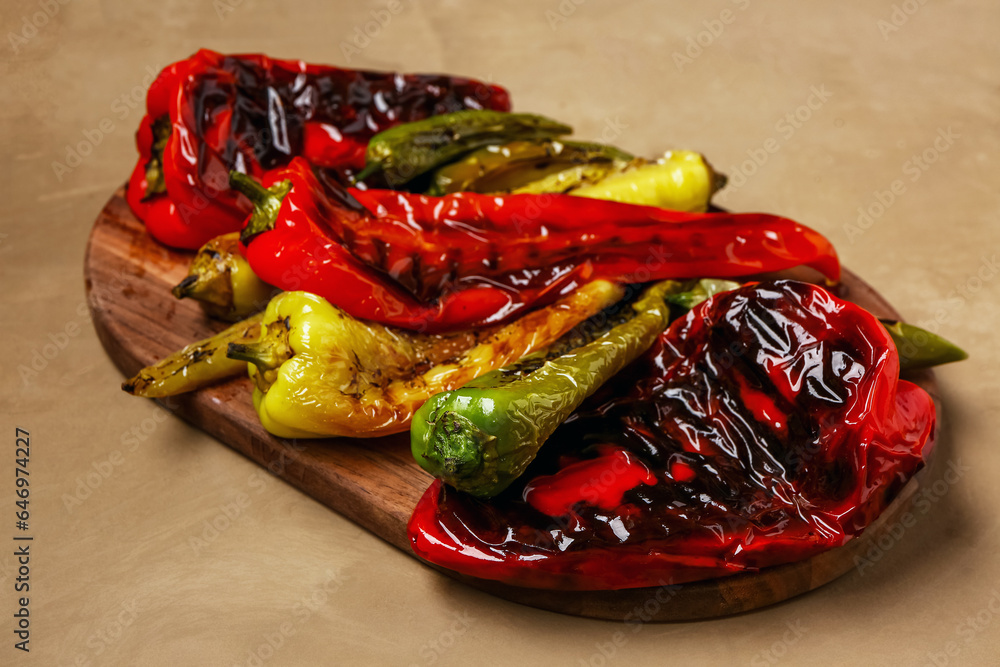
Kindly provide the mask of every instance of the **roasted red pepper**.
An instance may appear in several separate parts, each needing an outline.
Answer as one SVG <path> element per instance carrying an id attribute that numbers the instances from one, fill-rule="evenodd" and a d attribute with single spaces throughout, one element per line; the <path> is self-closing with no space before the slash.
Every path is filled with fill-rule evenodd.
<path id="1" fill-rule="evenodd" d="M 780 281 L 751 285 L 714 297 L 673 323 L 644 357 L 620 374 L 555 433 L 525 475 L 501 495 L 484 502 L 435 482 L 420 501 L 408 526 L 412 547 L 423 559 L 465 574 L 528 587 L 599 590 L 678 584 L 792 562 L 845 543 L 873 521 L 921 465 L 931 448 L 935 422 L 934 403 L 925 391 L 899 378 L 898 356 L 890 336 L 872 315 L 812 284 Z"/>
<path id="2" fill-rule="evenodd" d="M 140 156 L 129 183 L 128 202 L 155 238 L 168 245 L 194 249 L 220 234 L 239 230 L 249 210 L 247 203 L 228 188 L 228 175 L 233 169 L 259 177 L 299 156 L 345 179 L 353 171 L 364 167 L 367 142 L 375 134 L 397 124 L 464 109 L 510 110 L 509 96 L 503 88 L 460 77 L 351 70 L 287 60 L 274 60 L 262 55 L 225 55 L 202 49 L 190 58 L 167 66 L 151 86 L 147 98 L 147 112 L 136 135 Z M 170 132 L 165 144 L 156 141 L 159 132 Z"/>
<path id="3" fill-rule="evenodd" d="M 345 189 L 316 176 L 305 161 L 295 160 L 286 169 L 269 172 L 263 184 L 286 192 L 275 216 L 266 219 L 259 211 L 244 230 L 250 266 L 262 280 L 285 290 L 305 290 L 321 296 L 355 316 L 404 328 L 438 332 L 495 323 L 553 299 L 589 279 L 603 278 L 623 283 L 698 276 L 735 277 L 805 265 L 813 266 L 835 282 L 839 277 L 839 266 L 833 246 L 820 234 L 788 219 L 766 214 L 690 213 L 554 194 L 494 196 L 463 192 L 436 197 L 393 191 Z"/>

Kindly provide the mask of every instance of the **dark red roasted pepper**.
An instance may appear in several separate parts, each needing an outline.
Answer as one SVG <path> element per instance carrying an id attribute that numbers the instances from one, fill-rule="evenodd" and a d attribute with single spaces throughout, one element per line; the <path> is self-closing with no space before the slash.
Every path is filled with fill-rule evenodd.
<path id="1" fill-rule="evenodd" d="M 596 395 L 550 439 L 525 475 L 501 495 L 485 502 L 435 482 L 419 502 L 408 527 L 414 551 L 428 561 L 468 575 L 522 586 L 567 589 L 618 589 L 675 584 L 739 573 L 798 560 L 840 545 L 869 525 L 922 465 L 932 445 L 936 411 L 931 397 L 917 386 L 899 379 L 898 354 L 887 332 L 871 314 L 812 285 L 788 280 L 746 286 L 711 299 L 672 324 L 649 352 Z"/>
<path id="2" fill-rule="evenodd" d="M 344 189 L 316 176 L 304 161 L 295 160 L 286 169 L 269 172 L 263 184 L 272 187 L 287 181 L 291 187 L 272 222 L 260 228 L 252 222 L 244 231 L 250 266 L 262 280 L 285 290 L 305 290 L 321 296 L 356 317 L 407 328 L 438 332 L 496 323 L 551 300 L 589 279 L 603 278 L 623 283 L 699 276 L 736 277 L 809 264 L 836 282 L 840 270 L 833 246 L 820 234 L 788 219 L 766 214 L 690 213 L 554 194 L 494 196 L 463 192 L 436 197 L 385 190 Z"/>
<path id="3" fill-rule="evenodd" d="M 147 98 L 147 112 L 136 135 L 140 157 L 129 183 L 128 203 L 156 239 L 173 247 L 197 248 L 217 235 L 239 230 L 249 210 L 247 203 L 228 188 L 228 175 L 234 169 L 261 178 L 267 171 L 287 164 L 296 155 L 344 179 L 364 166 L 367 141 L 375 134 L 394 125 L 463 109 L 510 110 L 509 96 L 503 88 L 460 77 L 352 70 L 269 58 L 263 55 L 225 55 L 202 49 L 190 58 L 167 66 L 151 86 Z M 165 146 L 154 148 L 157 122 L 171 132 Z M 146 178 L 152 160 L 155 179 Z"/>

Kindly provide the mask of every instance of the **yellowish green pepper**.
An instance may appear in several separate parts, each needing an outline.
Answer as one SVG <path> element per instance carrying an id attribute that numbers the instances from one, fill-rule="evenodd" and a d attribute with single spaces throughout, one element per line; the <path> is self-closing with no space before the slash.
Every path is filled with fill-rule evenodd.
<path id="1" fill-rule="evenodd" d="M 501 328 L 437 335 L 419 334 L 354 319 L 319 296 L 303 292 L 288 292 L 277 295 L 265 310 L 260 338 L 253 342 L 229 345 L 229 358 L 250 362 L 250 375 L 255 385 L 253 401 L 262 424 L 271 434 L 292 438 L 340 436 L 373 437 L 406 431 L 414 412 L 432 395 L 454 388 L 552 343 L 572 328 L 622 298 L 625 288 L 606 281 L 594 281 L 547 307 L 532 312 Z"/>
<path id="2" fill-rule="evenodd" d="M 278 289 L 262 281 L 251 269 L 248 262 L 239 251 L 239 231 L 214 238 L 199 249 L 191 263 L 188 274 L 171 292 L 178 298 L 192 298 L 198 301 L 209 315 L 228 321 L 237 321 L 263 309 Z"/>
<path id="3" fill-rule="evenodd" d="M 155 364 L 141 370 L 133 377 L 123 383 L 122 390 L 139 397 L 160 398 L 187 392 L 246 372 L 246 363 L 227 357 L 229 343 L 243 343 L 255 340 L 259 337 L 262 314 L 258 314 L 233 325 L 216 335 L 189 345 Z"/>

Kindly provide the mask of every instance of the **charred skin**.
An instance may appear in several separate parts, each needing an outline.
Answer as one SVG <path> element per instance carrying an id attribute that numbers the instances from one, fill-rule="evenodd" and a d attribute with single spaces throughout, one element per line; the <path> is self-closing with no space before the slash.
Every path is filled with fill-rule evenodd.
<path id="1" fill-rule="evenodd" d="M 236 376 L 246 371 L 246 363 L 226 357 L 230 343 L 241 343 L 255 340 L 259 337 L 262 313 L 235 324 L 214 336 L 189 345 L 155 364 L 141 370 L 133 377 L 123 383 L 122 388 L 126 392 L 140 397 L 161 398 L 191 391 L 221 380 Z"/>
<path id="2" fill-rule="evenodd" d="M 261 280 L 252 270 L 246 260 L 239 251 L 239 232 L 235 232 L 214 238 L 199 249 L 191 263 L 188 275 L 171 290 L 176 298 L 191 298 L 200 302 L 206 313 L 215 318 L 233 322 L 241 320 L 263 309 L 278 289 Z"/>
<path id="3" fill-rule="evenodd" d="M 254 403 L 264 428 L 280 437 L 373 437 L 406 431 L 414 412 L 433 395 L 462 385 L 477 377 L 551 344 L 579 323 L 621 299 L 624 288 L 605 281 L 594 281 L 547 307 L 532 312 L 503 327 L 441 335 L 419 334 L 354 319 L 318 296 L 303 292 L 285 292 L 273 298 L 264 315 L 262 335 L 257 341 L 230 346 L 230 356 L 251 362 L 250 374 L 255 384 Z"/>

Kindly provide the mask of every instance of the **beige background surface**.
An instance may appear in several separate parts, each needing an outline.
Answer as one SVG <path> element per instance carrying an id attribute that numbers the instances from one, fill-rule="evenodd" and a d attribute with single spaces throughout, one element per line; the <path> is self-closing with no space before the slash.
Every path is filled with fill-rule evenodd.
<path id="1" fill-rule="evenodd" d="M 996 341 L 1000 222 L 998 114 L 1000 5 L 990 0 L 961 1 L 628 3 L 576 0 L 506 3 L 400 1 L 401 12 L 355 45 L 350 41 L 389 3 L 216 1 L 209 3 L 53 0 L 43 23 L 46 1 L 3 1 L 0 11 L 0 271 L 2 286 L 0 413 L 0 542 L 12 545 L 14 427 L 29 428 L 32 438 L 32 650 L 28 657 L 12 649 L 14 550 L 0 546 L 0 664 L 271 664 L 523 664 L 527 659 L 563 664 L 995 664 L 1000 647 L 999 483 Z M 143 111 L 129 106 L 155 71 L 203 46 L 354 66 L 454 73 L 490 78 L 509 87 L 518 110 L 544 113 L 573 123 L 580 137 L 610 139 L 636 153 L 652 155 L 671 146 L 701 150 L 735 181 L 721 202 L 736 210 L 764 210 L 789 215 L 824 232 L 837 244 L 845 263 L 874 284 L 911 320 L 936 326 L 972 353 L 972 360 L 940 371 L 945 416 L 939 479 L 948 462 L 964 466 L 957 482 L 941 482 L 914 524 L 872 556 L 872 564 L 800 599 L 748 615 L 710 622 L 644 626 L 613 641 L 619 625 L 556 615 L 506 603 L 447 580 L 279 481 L 260 477 L 252 463 L 147 402 L 126 397 L 83 312 L 82 258 L 89 227 L 109 194 L 126 179 L 134 162 L 133 132 Z M 227 529 L 198 546 L 190 541 L 243 493 L 251 500 Z M 64 346 L 37 374 L 23 379 L 18 369 L 54 339 Z M 52 165 L 87 137 L 100 136 L 80 164 L 59 175 Z M 93 471 L 110 468 L 81 503 L 66 504 Z M 877 202 L 897 179 L 897 195 L 880 213 Z M 873 222 L 858 226 L 859 207 L 873 209 Z M 910 158 L 924 154 L 934 161 L 921 168 Z M 108 117 L 114 131 L 92 133 Z M 797 111 L 804 122 L 781 120 Z"/>

